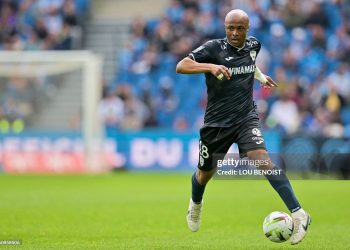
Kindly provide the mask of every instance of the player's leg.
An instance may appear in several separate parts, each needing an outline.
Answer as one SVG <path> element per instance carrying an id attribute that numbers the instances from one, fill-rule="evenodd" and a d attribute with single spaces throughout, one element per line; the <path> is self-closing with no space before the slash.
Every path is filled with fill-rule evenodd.
<path id="1" fill-rule="evenodd" d="M 274 173 L 280 173 L 275 175 L 266 175 L 266 177 L 272 186 L 277 192 L 280 196 L 288 208 L 292 213 L 300 209 L 301 207 L 296 197 L 289 181 L 287 177 L 284 172 L 272 163 L 266 150 L 264 149 L 254 149 L 247 152 L 247 157 L 248 155 L 249 160 L 253 160 L 256 162 L 260 162 L 264 163 L 257 167 L 264 170 L 280 170 Z"/>
<path id="2" fill-rule="evenodd" d="M 202 200 L 206 185 L 215 173 L 216 169 L 216 164 L 213 160 L 213 155 L 218 154 L 225 155 L 231 145 L 229 140 L 226 139 L 229 135 L 229 130 L 222 128 L 202 128 L 200 132 L 199 155 L 198 169 L 194 173 L 191 178 L 192 188 L 192 195 L 191 197 L 187 215 L 187 220 L 188 226 L 192 232 L 198 231 L 200 224 L 200 219 L 202 208 Z"/>
<path id="3" fill-rule="evenodd" d="M 239 134 L 237 140 L 240 153 L 241 156 L 248 156 L 249 160 L 254 160 L 255 162 L 259 162 L 264 163 L 257 167 L 264 169 L 272 169 L 281 170 L 273 165 L 267 152 L 264 140 L 263 135 L 260 128 L 259 119 L 257 117 L 249 120 L 244 123 L 240 128 Z M 294 192 L 287 177 L 283 171 L 278 171 L 281 175 L 272 175 L 266 176 L 270 183 L 273 187 L 279 194 L 286 205 L 291 212 L 294 212 L 300 209 L 300 205 L 294 194 Z"/>
<path id="4" fill-rule="evenodd" d="M 211 178 L 214 174 L 216 170 L 216 168 L 213 169 L 209 171 L 204 171 L 199 169 L 193 173 L 191 181 L 192 181 L 192 195 L 190 201 L 189 206 L 186 217 L 188 226 L 191 231 L 195 232 L 199 230 L 201 220 L 201 216 L 203 201 L 202 201 L 205 188 L 207 183 Z"/>
<path id="5" fill-rule="evenodd" d="M 202 170 L 198 168 L 193 174 L 192 177 L 192 200 L 196 203 L 201 203 L 203 195 L 205 190 L 205 186 L 215 173 L 216 172 L 216 168 L 212 168 L 214 169 L 208 171 Z"/>
<path id="6" fill-rule="evenodd" d="M 300 242 L 306 235 L 308 227 L 311 221 L 310 215 L 305 212 L 301 207 L 299 202 L 296 197 L 291 185 L 288 179 L 283 170 L 280 169 L 272 163 L 266 150 L 264 149 L 256 149 L 247 152 L 247 155 L 250 160 L 254 160 L 256 162 L 263 162 L 265 163 L 257 167 L 263 169 L 278 170 L 279 175 L 266 175 L 266 177 L 272 186 L 277 192 L 280 196 L 292 214 L 292 217 L 294 225 L 293 233 L 291 239 L 291 244 L 296 244 Z"/>
<path id="7" fill-rule="evenodd" d="M 251 160 L 258 160 L 263 163 L 259 167 L 263 169 L 271 169 L 278 170 L 278 175 L 266 175 L 266 177 L 272 186 L 280 196 L 292 214 L 293 221 L 294 225 L 293 234 L 291 238 L 291 244 L 298 244 L 305 236 L 309 225 L 311 221 L 311 217 L 302 209 L 296 197 L 289 181 L 284 172 L 272 163 L 266 149 L 258 118 L 253 118 L 246 122 L 241 127 L 237 140 L 239 149 L 241 154 L 247 156 Z"/>

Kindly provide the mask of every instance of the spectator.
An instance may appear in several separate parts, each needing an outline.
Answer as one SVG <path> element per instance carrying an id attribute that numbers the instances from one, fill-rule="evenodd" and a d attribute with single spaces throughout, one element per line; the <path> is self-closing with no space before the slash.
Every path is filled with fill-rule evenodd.
<path id="1" fill-rule="evenodd" d="M 117 94 L 123 101 L 125 105 L 124 112 L 124 116 L 119 127 L 123 130 L 138 130 L 144 127 L 145 123 L 147 119 L 150 115 L 150 113 L 146 105 L 135 96 L 133 95 L 132 90 L 129 84 L 121 84 L 117 89 Z"/>
<path id="2" fill-rule="evenodd" d="M 314 25 L 318 25 L 327 29 L 329 26 L 329 19 L 323 7 L 324 7 L 322 4 L 316 1 L 312 1 L 311 4 L 312 4 L 311 11 L 312 12 L 308 13 L 308 16 L 305 21 L 305 25 L 313 26 Z"/>
<path id="3" fill-rule="evenodd" d="M 348 63 L 342 63 L 337 67 L 336 71 L 332 72 L 327 78 L 326 80 L 330 83 L 331 86 L 334 86 L 336 93 L 337 93 L 348 101 L 350 101 L 350 68 Z"/>
<path id="4" fill-rule="evenodd" d="M 99 116 L 101 120 L 107 129 L 118 129 L 120 126 L 123 120 L 124 116 L 124 111 L 125 109 L 123 101 L 116 95 L 115 91 L 105 89 L 103 95 L 103 99 L 100 101 L 98 110 Z"/>
<path id="5" fill-rule="evenodd" d="M 283 8 L 283 16 L 282 14 L 284 24 L 285 24 L 288 29 L 294 29 L 292 28 L 302 27 L 305 21 L 304 14 L 302 9 L 302 5 L 301 1 L 297 0 L 291 0 L 286 2 L 285 8 Z"/>
<path id="6" fill-rule="evenodd" d="M 175 96 L 172 91 L 172 80 L 166 77 L 161 79 L 160 88 L 160 94 L 158 98 L 157 99 L 157 106 L 159 110 L 168 113 L 175 111 L 178 105 L 178 100 Z"/>
<path id="7" fill-rule="evenodd" d="M 300 123 L 300 119 L 298 111 L 298 108 L 296 104 L 292 99 L 292 93 L 287 90 L 283 90 L 280 99 L 273 103 L 271 109 L 268 119 L 270 119 L 282 127 L 283 131 L 289 134 L 297 132 Z"/>

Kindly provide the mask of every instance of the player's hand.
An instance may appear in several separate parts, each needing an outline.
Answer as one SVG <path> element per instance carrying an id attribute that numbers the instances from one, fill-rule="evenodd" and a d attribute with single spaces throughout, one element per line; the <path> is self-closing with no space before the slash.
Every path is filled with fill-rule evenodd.
<path id="1" fill-rule="evenodd" d="M 267 80 L 265 83 L 260 82 L 262 83 L 261 84 L 264 88 L 269 89 L 272 87 L 278 87 L 278 85 L 270 76 L 266 75 L 265 76 Z"/>
<path id="2" fill-rule="evenodd" d="M 222 80 L 225 78 L 228 80 L 230 80 L 231 77 L 230 72 L 228 68 L 222 65 L 217 65 L 213 64 L 213 66 L 211 70 L 211 72 L 217 79 Z"/>

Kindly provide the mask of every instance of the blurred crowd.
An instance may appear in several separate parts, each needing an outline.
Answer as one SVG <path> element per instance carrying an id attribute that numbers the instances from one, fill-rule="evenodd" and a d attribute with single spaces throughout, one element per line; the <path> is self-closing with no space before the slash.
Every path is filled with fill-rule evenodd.
<path id="1" fill-rule="evenodd" d="M 0 50 L 14 51 L 25 50 L 35 51 L 36 50 L 68 50 L 81 48 L 82 43 L 84 18 L 88 12 L 90 0 L 0 0 Z M 45 105 L 54 91 L 58 87 L 56 77 L 21 77 L 18 75 L 11 75 L 5 74 L 0 76 L 0 128 L 1 132 L 7 132 L 10 125 L 18 121 L 24 126 L 29 124 L 35 117 L 35 113 L 40 110 L 40 106 Z"/>
<path id="2" fill-rule="evenodd" d="M 206 105 L 206 90 L 202 76 L 176 75 L 175 64 L 192 50 L 209 39 L 221 38 L 225 37 L 223 21 L 227 12 L 235 8 L 240 8 L 246 11 L 250 18 L 250 34 L 258 38 L 263 46 L 256 62 L 263 72 L 271 76 L 279 83 L 280 87 L 273 90 L 263 89 L 256 83 L 254 97 L 258 106 L 263 125 L 267 128 L 277 129 L 286 134 L 301 132 L 329 136 L 350 136 L 350 2 L 343 0 L 323 1 L 277 0 L 171 0 L 163 17 L 144 21 L 141 17 L 136 17 L 131 26 L 131 41 L 118 58 L 119 69 L 115 80 L 105 88 L 105 98 L 101 103 L 101 115 L 110 128 L 139 129 L 147 127 L 173 128 L 184 131 L 202 126 L 204 110 Z M 109 105 L 112 112 L 107 112 Z"/>
<path id="3" fill-rule="evenodd" d="M 5 50 L 63 50 L 79 48 L 81 44 L 82 34 L 81 26 L 84 16 L 87 12 L 89 0 L 0 0 L 0 49 Z"/>
<path id="4" fill-rule="evenodd" d="M 350 135 L 350 2 L 345 0 L 322 1 L 278 0 L 171 0 L 162 17 L 145 20 L 140 16 L 134 19 L 130 27 L 131 40 L 122 52 L 118 54 L 118 69 L 114 81 L 106 84 L 98 113 L 108 129 L 135 130 L 146 128 L 169 128 L 181 131 L 196 130 L 203 124 L 203 118 L 206 105 L 206 92 L 203 75 L 180 75 L 175 73 L 175 64 L 206 40 L 225 37 L 223 21 L 227 12 L 235 8 L 240 8 L 246 11 L 250 17 L 250 34 L 258 38 L 263 46 L 256 61 L 263 72 L 271 76 L 279 83 L 280 87 L 272 90 L 262 88 L 256 83 L 254 95 L 264 128 L 277 129 L 286 134 L 292 134 L 300 132 L 336 137 Z M 90 0 L 0 0 L 0 50 L 63 50 L 80 48 L 83 37 L 84 18 L 88 12 Z M 29 121 L 32 114 L 39 109 L 38 96 L 44 92 L 49 99 L 51 87 L 37 79 L 23 79 L 13 76 L 0 79 L 0 117 L 14 122 L 17 118 Z"/>

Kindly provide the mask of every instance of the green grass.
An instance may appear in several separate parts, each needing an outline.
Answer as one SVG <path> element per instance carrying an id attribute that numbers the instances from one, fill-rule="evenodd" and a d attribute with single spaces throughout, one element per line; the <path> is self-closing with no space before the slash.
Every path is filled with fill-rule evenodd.
<path id="1" fill-rule="evenodd" d="M 279 244 L 270 242 L 262 233 L 262 221 L 269 212 L 276 210 L 288 211 L 267 181 L 237 180 L 214 180 L 209 184 L 205 195 L 202 226 L 199 232 L 193 233 L 188 230 L 185 220 L 185 216 L 190 195 L 190 174 L 141 174 L 117 173 L 117 174 L 94 176 L 0 176 L 0 240 L 15 239 L 23 240 L 20 246 L 0 246 L 0 249 L 205 249 L 350 249 L 350 181 L 313 180 L 303 181 L 292 181 L 295 190 L 303 205 L 314 218 L 308 235 L 299 246 L 291 246 L 289 242 Z"/>

